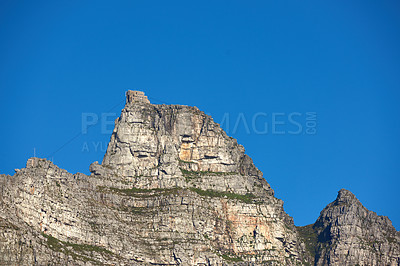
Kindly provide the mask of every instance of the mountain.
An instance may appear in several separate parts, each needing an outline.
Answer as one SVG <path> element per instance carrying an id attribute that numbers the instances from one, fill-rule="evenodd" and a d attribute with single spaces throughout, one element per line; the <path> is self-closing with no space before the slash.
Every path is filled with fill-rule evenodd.
<path id="1" fill-rule="evenodd" d="M 350 191 L 343 189 L 339 191 L 336 200 L 328 205 L 321 213 L 313 227 L 318 236 L 316 259 L 317 265 L 325 265 L 329 264 L 344 265 L 400 265 L 399 232 L 397 232 L 388 218 L 383 216 L 379 216 L 375 213 L 366 209 Z"/>
<path id="2" fill-rule="evenodd" d="M 128 91 L 125 107 L 118 118 L 102 163 L 95 162 L 90 165 L 90 176 L 79 173 L 71 174 L 45 159 L 30 158 L 24 169 L 16 169 L 14 176 L 0 175 L 1 190 L 0 195 L 0 265 L 62 264 L 87 265 L 103 264 L 108 265 L 352 265 L 400 265 L 400 236 L 387 217 L 378 216 L 364 208 L 351 192 L 342 189 L 336 200 L 324 209 L 315 224 L 304 227 L 294 227 L 293 219 L 283 210 L 283 202 L 274 196 L 274 192 L 243 148 L 236 140 L 228 136 L 213 119 L 195 107 L 176 105 L 152 105 L 142 92 Z"/>

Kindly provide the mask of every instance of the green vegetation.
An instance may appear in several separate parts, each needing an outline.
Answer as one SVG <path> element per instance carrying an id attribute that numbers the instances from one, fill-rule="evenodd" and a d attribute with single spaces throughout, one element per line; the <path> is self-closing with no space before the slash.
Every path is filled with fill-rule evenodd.
<path id="1" fill-rule="evenodd" d="M 47 239 L 47 244 L 55 250 L 58 251 L 65 246 L 67 246 L 72 247 L 74 251 L 81 252 L 93 252 L 102 253 L 113 254 L 112 252 L 104 248 L 97 246 L 85 244 L 79 244 L 62 241 L 50 235 L 48 235 L 44 233 L 41 234 Z"/>
<path id="2" fill-rule="evenodd" d="M 183 188 L 178 187 L 166 189 L 154 188 L 156 189 L 137 189 L 139 188 L 122 189 L 111 187 L 98 186 L 97 189 L 101 192 L 106 192 L 135 197 L 142 198 L 146 198 L 155 196 L 176 194 L 180 190 Z M 209 190 L 203 190 L 195 187 L 191 187 L 190 190 L 200 195 L 200 196 L 215 197 L 226 198 L 240 201 L 246 203 L 259 203 L 253 200 L 257 198 L 254 194 L 250 193 L 243 194 L 239 194 L 227 192 L 223 192 L 207 189 Z M 141 212 L 143 209 L 138 208 L 134 208 L 131 212 Z"/>
<path id="3" fill-rule="evenodd" d="M 297 227 L 298 232 L 300 237 L 304 242 L 306 246 L 306 249 L 309 253 L 312 258 L 314 258 L 316 254 L 317 243 L 318 241 L 318 236 L 316 232 L 313 228 L 313 224 L 310 224 L 310 225 L 299 227 Z"/>
<path id="4" fill-rule="evenodd" d="M 144 210 L 148 209 L 144 207 L 132 207 L 131 210 L 132 213 L 136 214 L 140 214 L 144 212 Z"/>
<path id="5" fill-rule="evenodd" d="M 232 262 L 239 262 L 243 261 L 243 259 L 234 254 L 229 254 L 229 255 L 225 253 L 226 254 L 222 254 L 220 253 L 221 251 L 217 252 L 219 251 L 211 251 L 215 254 L 227 261 Z"/>
<path id="6" fill-rule="evenodd" d="M 187 182 L 188 182 L 193 179 L 199 178 L 200 176 L 200 174 L 199 173 L 194 171 L 190 171 L 180 168 L 181 171 Z"/>
<path id="7" fill-rule="evenodd" d="M 175 194 L 182 188 L 177 188 L 163 189 L 159 188 L 149 189 L 131 188 L 127 189 L 121 189 L 112 187 L 98 186 L 97 189 L 101 192 L 109 192 L 128 196 L 146 198 L 144 197 L 149 197 L 157 195 L 166 195 Z"/>
<path id="8" fill-rule="evenodd" d="M 179 157 L 178 160 L 180 163 L 189 164 L 196 164 L 198 163 L 187 161 L 181 160 Z"/>
<path id="9" fill-rule="evenodd" d="M 225 176 L 238 174 L 234 172 L 221 172 L 203 171 L 190 171 L 180 168 L 181 171 L 187 182 L 193 179 L 200 178 L 198 177 L 205 176 Z"/>
<path id="10" fill-rule="evenodd" d="M 236 257 L 230 256 L 226 254 L 224 254 L 220 256 L 225 260 L 233 262 L 239 262 L 244 260 L 239 257 Z"/>
<path id="11" fill-rule="evenodd" d="M 82 252 L 93 252 L 102 253 L 113 254 L 112 252 L 104 248 L 97 246 L 85 244 L 77 244 L 66 242 L 68 246 L 71 246 L 75 251 Z"/>
<path id="12" fill-rule="evenodd" d="M 60 252 L 62 252 L 62 247 L 63 249 L 64 245 L 62 245 L 61 241 L 49 235 L 42 233 L 42 234 L 46 239 L 47 237 L 47 245 L 52 249 L 55 251 Z"/>
<path id="13" fill-rule="evenodd" d="M 215 197 L 219 197 L 223 198 L 225 197 L 229 199 L 235 199 L 241 201 L 245 203 L 253 203 L 253 199 L 257 197 L 256 196 L 250 193 L 245 194 L 245 195 L 233 193 L 226 192 L 222 192 L 211 190 L 204 190 L 197 188 L 192 187 L 190 190 L 200 195 L 201 196 Z"/>
<path id="14" fill-rule="evenodd" d="M 70 255 L 75 259 L 79 259 L 85 261 L 99 262 L 89 257 L 85 254 L 84 255 L 75 253 L 75 252 L 82 253 L 95 252 L 103 254 L 114 255 L 112 252 L 104 248 L 97 246 L 85 244 L 81 244 L 71 243 L 66 241 L 62 241 L 50 235 L 48 235 L 44 233 L 41 234 L 46 238 L 47 242 L 46 244 L 53 250 L 57 252 L 60 252 L 65 254 Z M 69 247 L 71 248 L 73 249 L 69 249 Z"/>

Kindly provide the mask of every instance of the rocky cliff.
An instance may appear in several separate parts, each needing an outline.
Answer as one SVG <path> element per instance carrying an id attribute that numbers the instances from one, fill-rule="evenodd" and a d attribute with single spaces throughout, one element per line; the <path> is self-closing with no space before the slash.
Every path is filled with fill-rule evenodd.
<path id="1" fill-rule="evenodd" d="M 328 205 L 321 213 L 313 227 L 317 235 L 318 239 L 316 247 L 316 265 L 400 265 L 400 234 L 395 229 L 388 218 L 384 216 L 379 216 L 375 213 L 366 209 L 350 191 L 343 189 L 339 191 L 336 200 Z"/>
<path id="2" fill-rule="evenodd" d="M 296 228 L 291 217 L 284 212 L 282 201 L 274 197 L 274 192 L 245 152 L 243 147 L 230 137 L 209 117 L 195 107 L 175 105 L 153 105 L 141 94 L 131 93 L 115 125 L 107 151 L 101 164 L 95 162 L 90 166 L 91 176 L 78 173 L 73 175 L 44 159 L 34 158 L 29 159 L 25 168 L 17 171 L 13 176 L 0 175 L 0 264 L 19 264 L 23 265 L 64 264 L 87 265 L 98 264 L 131 265 L 280 265 L 326 264 L 399 265 L 399 235 L 387 218 L 378 216 L 364 208 L 349 191 L 341 190 L 337 200 L 326 207 L 315 224 L 306 227 Z"/>

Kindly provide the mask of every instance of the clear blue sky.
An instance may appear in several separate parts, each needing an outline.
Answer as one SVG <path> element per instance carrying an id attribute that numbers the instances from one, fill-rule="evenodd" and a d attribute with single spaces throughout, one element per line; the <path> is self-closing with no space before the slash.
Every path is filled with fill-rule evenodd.
<path id="1" fill-rule="evenodd" d="M 107 119 L 112 121 L 124 106 L 124 93 L 127 88 L 144 90 L 153 103 L 195 105 L 221 123 L 229 116 L 230 123 L 222 126 L 244 146 L 275 191 L 277 197 L 285 201 L 285 210 L 294 218 L 296 226 L 314 223 L 322 208 L 335 199 L 337 191 L 342 188 L 351 189 L 367 208 L 390 218 L 400 230 L 399 196 L 400 148 L 400 48 L 400 1 L 223 1 L 0 1 L 0 106 L 2 123 L 0 173 L 13 174 L 15 168 L 22 168 L 35 149 L 37 157 L 52 157 L 57 165 L 73 173 L 78 172 L 88 173 L 90 162 L 101 161 L 111 133 L 101 131 L 101 122 L 90 128 L 87 134 L 81 135 L 82 113 L 93 113 L 99 116 L 106 111 L 115 114 Z M 300 113 L 295 120 L 305 127 L 306 112 L 317 112 L 317 134 L 288 134 L 294 127 L 288 121 L 288 115 L 293 112 Z M 273 113 L 285 113 L 277 117 L 286 124 L 277 126 L 286 134 L 273 134 L 271 129 Z M 259 133 L 267 123 L 271 130 L 267 133 Z M 251 121 L 256 115 L 255 128 Z"/>

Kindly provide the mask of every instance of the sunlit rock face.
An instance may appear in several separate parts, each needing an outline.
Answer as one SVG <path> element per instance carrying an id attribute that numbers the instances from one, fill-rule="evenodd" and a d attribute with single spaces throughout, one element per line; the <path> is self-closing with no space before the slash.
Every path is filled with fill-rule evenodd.
<path id="1" fill-rule="evenodd" d="M 389 264 L 398 259 L 398 234 L 384 218 L 381 223 L 376 222 L 371 232 L 366 231 L 355 223 L 348 224 L 347 213 L 357 207 L 336 210 L 336 205 L 328 205 L 314 226 L 296 228 L 291 217 L 284 212 L 282 201 L 274 197 L 273 190 L 236 140 L 228 136 L 213 119 L 195 107 L 176 105 L 152 105 L 142 92 L 127 92 L 126 105 L 115 125 L 107 151 L 101 164 L 97 162 L 90 165 L 91 175 L 71 174 L 44 159 L 34 158 L 29 159 L 25 168 L 16 171 L 14 176 L 0 175 L 0 265 L 64 264 L 83 265 L 101 264 L 128 265 L 278 265 L 329 264 L 345 261 L 343 257 L 334 255 L 342 254 L 347 247 L 341 244 L 369 234 L 371 241 L 380 239 L 380 230 L 390 232 L 388 241 L 379 246 L 380 260 Z M 356 245 L 350 250 L 361 266 L 379 261 L 365 258 L 373 253 L 365 253 Z M 323 239 L 329 227 L 331 239 L 340 239 L 326 245 Z M 349 226 L 349 233 L 342 233 L 342 226 Z"/>
<path id="2" fill-rule="evenodd" d="M 180 182 L 181 168 L 191 171 L 234 173 L 262 177 L 261 172 L 256 169 L 252 163 L 244 154 L 244 148 L 231 138 L 209 117 L 195 107 L 172 105 L 155 105 L 133 102 L 124 108 L 119 119 L 117 119 L 114 131 L 102 164 L 117 170 L 119 174 L 125 177 L 145 176 L 152 177 L 156 180 L 169 181 L 174 178 L 175 183 L 153 184 L 155 186 L 175 186 L 176 182 Z"/>

